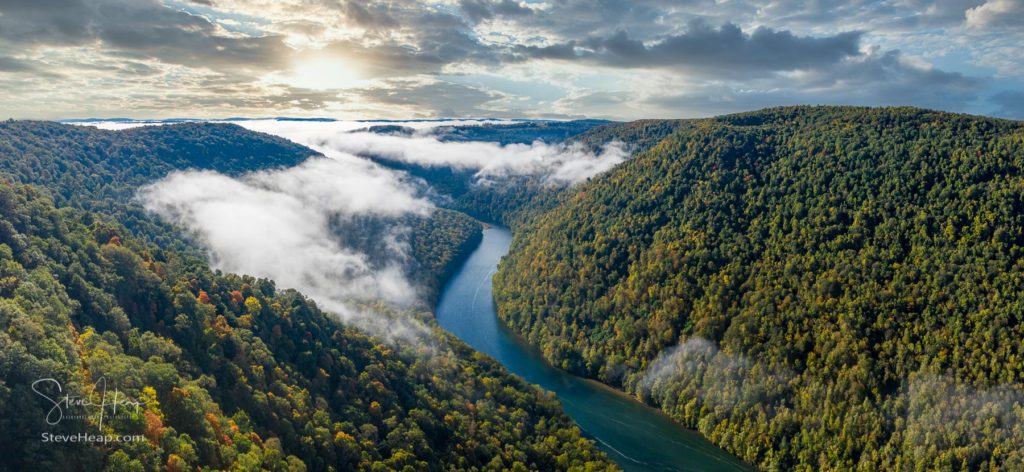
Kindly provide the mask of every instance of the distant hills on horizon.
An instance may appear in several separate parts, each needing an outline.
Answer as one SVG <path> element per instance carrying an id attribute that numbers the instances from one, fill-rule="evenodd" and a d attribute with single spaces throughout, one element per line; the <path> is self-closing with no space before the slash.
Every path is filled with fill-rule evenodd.
<path id="1" fill-rule="evenodd" d="M 254 121 L 264 120 L 310 122 L 347 122 L 400 123 L 423 122 L 470 121 L 488 122 L 492 121 L 515 122 L 584 122 L 615 123 L 619 121 L 600 119 L 573 119 L 569 120 L 549 119 L 514 118 L 478 117 L 449 117 L 425 119 L 341 119 L 325 117 L 298 117 L 276 116 L 274 117 L 238 117 L 216 118 L 196 118 L 178 117 L 155 119 L 138 119 L 121 117 L 115 118 L 82 118 L 51 120 L 59 123 L 76 124 L 99 122 L 130 123 L 170 123 L 213 122 Z"/>

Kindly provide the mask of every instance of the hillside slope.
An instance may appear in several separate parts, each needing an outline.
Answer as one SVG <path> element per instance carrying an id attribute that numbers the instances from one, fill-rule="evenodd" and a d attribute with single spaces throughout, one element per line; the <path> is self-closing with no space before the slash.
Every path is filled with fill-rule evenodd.
<path id="1" fill-rule="evenodd" d="M 157 180 L 176 170 L 195 169 L 213 170 L 230 175 L 238 175 L 255 170 L 293 166 L 316 154 L 310 149 L 273 136 L 253 132 L 232 124 L 188 123 L 160 126 L 148 126 L 118 131 L 101 130 L 92 127 L 37 121 L 0 121 L 0 175 L 9 180 L 36 185 L 47 189 L 58 206 L 74 206 L 108 215 L 132 229 L 142 227 L 159 242 L 166 242 L 160 233 L 168 233 L 167 228 L 145 214 L 144 210 L 133 202 L 136 189 L 146 183 Z"/>
<path id="2" fill-rule="evenodd" d="M 388 345 L 338 323 L 297 292 L 276 290 L 273 281 L 212 272 L 199 261 L 178 261 L 176 253 L 145 246 L 117 226 L 90 224 L 89 214 L 54 209 L 50 201 L 31 188 L 0 183 L 0 443 L 4 450 L 20 452 L 3 459 L 0 470 L 188 470 L 200 467 L 224 470 L 434 470 L 481 468 L 611 468 L 591 440 L 585 440 L 554 399 L 507 373 L 501 366 L 437 329 L 434 346 Z M 39 438 L 44 434 L 140 435 L 137 441 L 52 444 Z M 99 403 L 121 400 L 119 411 L 107 406 L 102 417 L 96 409 L 70 402 L 61 407 L 65 418 L 54 420 L 50 398 L 67 395 Z M 387 307 L 374 307 L 383 316 L 389 316 Z"/>
<path id="3" fill-rule="evenodd" d="M 0 179 L 32 185 L 45 191 L 59 207 L 72 207 L 90 211 L 96 217 L 124 225 L 137 237 L 151 241 L 163 247 L 200 256 L 201 252 L 186 234 L 144 209 L 136 197 L 139 187 L 163 178 L 173 172 L 193 169 L 214 171 L 230 176 L 295 166 L 309 158 L 321 157 L 316 151 L 281 138 L 248 130 L 237 125 L 220 123 L 184 123 L 140 127 L 117 131 L 39 121 L 0 121 Z M 409 216 L 397 224 L 411 228 L 407 238 L 414 257 L 405 269 L 409 277 L 419 282 L 428 301 L 433 299 L 447 275 L 479 240 L 481 226 L 466 214 L 445 210 L 438 210 L 427 216 Z M 397 222 L 369 220 L 351 222 L 345 235 L 353 245 L 361 241 L 380 241 Z M 380 249 L 372 243 L 358 249 L 368 252 Z"/>
<path id="4" fill-rule="evenodd" d="M 767 470 L 1008 470 L 1024 467 L 1024 387 L 1024 290 L 1024 123 L 912 109 L 793 107 L 676 123 L 674 132 L 613 171 L 579 187 L 553 210 L 521 227 L 494 281 L 500 317 L 539 347 L 554 365 L 621 387 L 654 404 L 742 458 Z"/>
<path id="5" fill-rule="evenodd" d="M 19 452 L 0 460 L 0 470 L 414 470 L 534 469 L 613 470 L 613 465 L 561 410 L 558 401 L 507 373 L 506 369 L 435 327 L 429 312 L 402 313 L 382 305 L 363 307 L 385 318 L 414 316 L 432 329 L 435 340 L 427 345 L 382 342 L 334 319 L 297 291 L 277 289 L 273 281 L 212 271 L 184 236 L 146 212 L 131 198 L 138 186 L 184 168 L 211 168 L 235 175 L 269 167 L 293 165 L 309 156 L 309 149 L 233 127 L 188 124 L 117 133 L 41 122 L 8 122 L 0 125 L 0 362 L 0 450 Z M 416 274 L 435 287 L 479 235 L 479 224 L 465 215 L 441 209 L 430 217 L 410 222 L 412 252 L 422 265 Z M 103 390 L 125 402 L 116 415 L 109 408 L 101 420 L 94 407 L 64 406 L 68 417 L 51 426 L 53 403 L 32 389 L 43 378 L 38 388 L 51 398 L 81 397 L 97 403 Z M 39 435 L 140 435 L 137 441 L 104 443 L 42 441 Z"/>

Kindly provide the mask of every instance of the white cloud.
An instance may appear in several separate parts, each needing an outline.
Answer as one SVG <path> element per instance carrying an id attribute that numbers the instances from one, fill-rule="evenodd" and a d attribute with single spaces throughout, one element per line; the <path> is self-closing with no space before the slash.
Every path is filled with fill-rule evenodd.
<path id="1" fill-rule="evenodd" d="M 966 26 L 973 28 L 984 28 L 1011 27 L 1020 30 L 1024 25 L 1024 1 L 1018 0 L 989 0 L 983 4 L 966 10 Z"/>
<path id="2" fill-rule="evenodd" d="M 330 120 L 326 121 L 296 121 L 269 119 L 262 120 L 246 120 L 232 122 L 251 130 L 268 133 L 291 140 L 297 143 L 309 146 L 317 146 L 320 140 L 335 135 L 379 125 L 396 125 L 417 130 L 426 131 L 445 126 L 466 126 L 511 123 L 507 120 L 480 120 L 472 119 L 448 120 L 384 121 L 363 120 L 359 121 Z"/>
<path id="3" fill-rule="evenodd" d="M 713 342 L 700 338 L 691 338 L 676 346 L 666 349 L 652 362 L 639 380 L 640 389 L 663 404 L 680 398 L 680 391 L 685 391 L 686 396 L 696 396 L 710 406 L 732 408 L 738 405 L 747 405 L 755 403 L 764 403 L 771 399 L 787 394 L 787 382 L 794 376 L 790 372 L 773 369 L 742 356 L 721 351 Z"/>
<path id="4" fill-rule="evenodd" d="M 1012 453 L 1003 458 L 1006 470 L 1020 470 L 1024 465 L 1024 456 L 1015 452 L 1024 451 L 1024 437 L 1021 433 L 1021 428 L 1024 423 L 1024 410 L 1020 409 L 1024 401 L 1024 392 L 1018 384 L 1001 384 L 979 389 L 950 376 L 939 376 L 920 372 L 910 376 L 903 389 L 903 394 L 906 407 L 902 446 L 909 456 L 928 455 L 931 451 L 976 447 L 992 447 L 996 445 Z"/>
<path id="5" fill-rule="evenodd" d="M 508 123 L 501 121 L 450 121 L 402 122 L 397 124 L 417 131 L 410 136 L 354 131 L 385 122 L 294 122 L 270 120 L 237 122 L 250 129 L 270 133 L 311 147 L 327 155 L 368 155 L 427 166 L 476 170 L 479 179 L 512 175 L 542 175 L 553 183 L 575 183 L 605 171 L 624 161 L 628 154 L 620 144 L 612 143 L 596 154 L 577 144 L 547 144 L 542 142 L 503 145 L 489 142 L 443 142 L 433 134 L 435 129 L 444 126 L 475 125 L 491 123 Z"/>
<path id="6" fill-rule="evenodd" d="M 212 266 L 223 271 L 270 278 L 283 288 L 295 288 L 314 299 L 323 308 L 368 331 L 386 338 L 426 339 L 429 329 L 413 319 L 398 322 L 360 308 L 359 304 L 381 302 L 399 306 L 415 306 L 422 301 L 420 286 L 409 278 L 410 262 L 407 216 L 428 216 L 434 205 L 422 196 L 422 188 L 404 173 L 394 171 L 353 154 L 374 153 L 421 164 L 477 169 L 480 178 L 514 174 L 535 174 L 559 184 L 575 182 L 610 168 L 627 157 L 621 146 L 611 146 L 597 156 L 580 146 L 536 144 L 503 146 L 480 142 L 452 143 L 439 141 L 432 133 L 436 127 L 475 124 L 480 121 L 428 121 L 399 123 L 416 131 L 410 136 L 393 136 L 351 131 L 386 122 L 252 120 L 236 122 L 250 129 L 278 135 L 321 151 L 326 157 L 313 158 L 294 168 L 256 172 L 236 178 L 210 171 L 180 171 L 142 189 L 138 196 L 147 209 L 190 231 L 207 251 Z M 128 122 L 87 123 L 115 129 L 161 123 Z M 372 236 L 363 224 L 373 219 Z"/>
<path id="7" fill-rule="evenodd" d="M 405 265 L 409 256 L 404 237 L 405 227 L 394 223 L 377 243 L 377 250 L 385 254 L 383 262 L 375 261 L 371 256 L 343 243 L 343 236 L 357 217 L 393 218 L 409 215 L 427 215 L 433 205 L 414 195 L 414 190 L 396 174 L 360 158 L 348 157 L 314 158 L 294 168 L 253 173 L 236 179 L 211 171 L 188 171 L 175 173 L 141 190 L 140 197 L 146 208 L 192 232 L 207 250 L 212 267 L 226 271 L 270 278 L 283 288 L 295 288 L 314 299 L 323 308 L 375 334 L 385 337 L 422 338 L 429 330 L 413 320 L 383 323 L 379 317 L 359 308 L 358 303 L 384 301 L 401 307 L 416 303 L 419 293 L 417 285 L 406 278 Z"/>
<path id="8" fill-rule="evenodd" d="M 432 136 L 413 136 L 409 137 L 366 133 L 352 133 L 345 135 L 337 135 L 326 140 L 325 146 L 337 150 L 354 154 L 381 156 L 390 159 L 433 167 L 448 167 L 477 170 L 477 176 L 482 178 L 512 175 L 527 175 L 544 174 L 554 181 L 574 183 L 609 169 L 625 159 L 626 153 L 620 145 L 609 146 L 601 154 L 593 154 L 580 145 L 547 144 L 542 142 L 503 145 L 487 142 L 443 142 Z"/>
<path id="9" fill-rule="evenodd" d="M 648 99 L 701 95 L 699 90 L 726 85 L 738 90 L 759 88 L 766 75 L 786 91 L 769 97 L 772 104 L 813 103 L 815 90 L 803 83 L 788 83 L 785 71 L 809 69 L 818 75 L 835 75 L 846 67 L 838 58 L 859 59 L 853 44 L 927 58 L 943 71 L 1006 81 L 1002 84 L 985 84 L 966 101 L 933 100 L 955 111 L 990 112 L 978 99 L 1007 87 L 1020 88 L 1023 68 L 1018 46 L 1024 33 L 1024 3 L 1020 0 L 919 0 L 846 2 L 782 0 L 763 5 L 702 0 L 681 5 L 655 0 L 612 0 L 596 5 L 583 0 L 531 3 L 444 0 L 316 1 L 224 0 L 200 3 L 177 0 L 100 0 L 53 9 L 36 2 L 6 2 L 0 9 L 0 61 L 10 64 L 0 71 L 0 89 L 8 116 L 53 119 L 94 116 L 328 116 L 344 118 L 424 118 L 440 116 L 603 117 L 622 119 L 712 115 L 719 107 L 684 109 L 643 105 Z M 828 103 L 842 102 L 847 95 L 874 95 L 883 106 L 900 102 L 904 98 L 883 82 L 839 85 L 826 97 Z M 469 84 L 451 77 L 462 74 L 517 78 L 524 82 L 511 92 L 496 84 Z M 736 93 L 728 111 L 756 109 L 763 100 Z M 932 82 L 913 84 L 920 96 L 943 97 L 947 92 Z M 738 44 L 740 54 L 708 54 L 705 42 L 715 47 Z M 734 28 L 750 33 L 744 42 L 721 41 Z M 575 99 L 581 96 L 620 96 L 621 103 Z M 701 20 L 714 28 L 696 31 L 686 26 Z M 672 86 L 659 87 L 657 75 L 672 77 Z M 549 97 L 551 83 L 558 86 L 560 97 Z M 569 50 L 588 56 L 570 60 Z"/>

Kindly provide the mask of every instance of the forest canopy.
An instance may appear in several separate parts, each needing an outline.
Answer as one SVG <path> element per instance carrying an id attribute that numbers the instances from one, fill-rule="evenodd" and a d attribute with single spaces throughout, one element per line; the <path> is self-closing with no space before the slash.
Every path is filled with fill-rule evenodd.
<path id="1" fill-rule="evenodd" d="M 557 399 L 510 375 L 504 368 L 436 327 L 428 311 L 404 311 L 381 304 L 365 306 L 385 319 L 413 316 L 432 329 L 435 342 L 423 345 L 387 343 L 341 323 L 299 292 L 279 289 L 272 280 L 212 271 L 187 238 L 145 213 L 126 196 L 138 186 L 177 168 L 210 166 L 240 173 L 268 166 L 291 165 L 307 157 L 310 150 L 239 128 L 191 124 L 115 133 L 55 124 L 12 122 L 0 126 L 0 171 L 6 177 L 0 185 L 0 449 L 13 452 L 0 467 L 12 470 L 406 470 L 612 470 L 616 469 L 562 411 Z M 444 210 L 435 217 L 414 223 L 414 252 L 421 264 L 421 276 L 436 284 L 479 234 L 479 225 L 467 216 Z M 52 403 L 32 390 L 33 382 L 51 377 L 67 395 L 86 398 L 105 388 L 140 406 L 101 421 L 96 415 L 47 424 Z M 41 432 L 141 437 L 135 442 L 50 444 L 39 441 Z M 137 215 L 131 228 L 118 222 L 126 215 Z"/>
<path id="2" fill-rule="evenodd" d="M 619 387 L 655 405 L 736 455 L 766 470 L 1014 470 L 1024 467 L 1024 362 L 1024 291 L 1024 123 L 906 108 L 788 107 L 701 120 L 642 122 L 597 128 L 595 138 L 640 143 L 634 159 L 566 193 L 551 211 L 532 216 L 520 227 L 494 281 L 500 317 L 540 348 L 554 365 Z"/>

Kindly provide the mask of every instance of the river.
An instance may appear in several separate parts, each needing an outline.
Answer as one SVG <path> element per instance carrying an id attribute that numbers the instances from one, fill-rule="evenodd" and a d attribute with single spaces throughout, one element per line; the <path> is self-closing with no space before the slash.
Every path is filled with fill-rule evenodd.
<path id="1" fill-rule="evenodd" d="M 626 471 L 748 471 L 752 469 L 743 462 L 712 444 L 702 436 L 675 423 L 662 413 L 641 403 L 629 396 L 597 382 L 581 378 L 550 366 L 535 349 L 510 332 L 497 317 L 491 289 L 491 279 L 502 256 L 508 251 L 512 236 L 507 229 L 492 227 L 484 230 L 482 242 L 448 283 L 441 295 L 436 313 L 440 325 L 476 349 L 492 356 L 512 372 L 537 385 L 556 394 L 565 410 L 588 436 L 594 438 L 603 450 Z"/>

